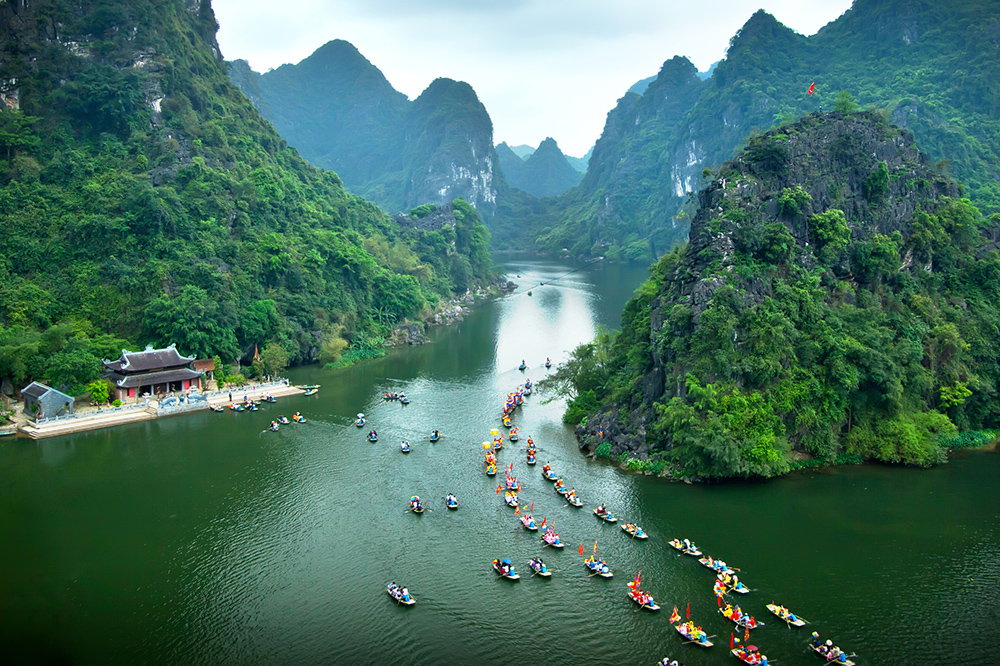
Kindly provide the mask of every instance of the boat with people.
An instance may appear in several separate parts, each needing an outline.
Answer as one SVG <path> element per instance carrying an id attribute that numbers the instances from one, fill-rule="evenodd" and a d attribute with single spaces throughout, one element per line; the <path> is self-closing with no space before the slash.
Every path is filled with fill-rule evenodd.
<path id="1" fill-rule="evenodd" d="M 410 401 L 408 397 L 404 395 L 400 394 L 399 402 L 403 405 L 407 405 Z"/>
<path id="2" fill-rule="evenodd" d="M 505 428 L 512 428 L 512 421 L 510 417 L 508 416 L 504 416 L 502 421 Z"/>
<path id="3" fill-rule="evenodd" d="M 230 410 L 237 411 L 244 411 L 244 409 L 243 405 L 237 404 L 232 402 L 229 406 Z"/>
<path id="4" fill-rule="evenodd" d="M 519 438 L 519 431 L 518 427 L 513 427 L 508 434 L 508 437 L 511 442 L 517 442 Z"/>
<path id="5" fill-rule="evenodd" d="M 522 360 L 521 364 L 520 364 L 518 369 L 522 371 L 523 371 L 526 369 L 526 365 L 524 360 Z"/>
<path id="6" fill-rule="evenodd" d="M 378 438 L 377 432 L 374 429 L 369 432 L 367 437 L 370 442 L 377 442 Z"/>
<path id="7" fill-rule="evenodd" d="M 634 538 L 643 540 L 648 539 L 648 535 L 637 525 L 633 523 L 626 523 L 621 525 L 621 529 Z"/>
<path id="8" fill-rule="evenodd" d="M 586 567 L 591 571 L 591 575 L 598 575 L 605 578 L 609 578 L 613 577 L 613 573 L 602 558 L 597 558 L 596 555 L 587 558 L 584 562 Z"/>
<path id="9" fill-rule="evenodd" d="M 710 557 L 712 556 L 703 556 L 698 560 L 703 566 L 719 573 L 725 573 L 735 571 L 739 571 L 739 569 L 728 567 L 724 561 Z"/>
<path id="10" fill-rule="evenodd" d="M 210 409 L 215 412 L 221 412 L 225 411 L 223 406 L 219 405 L 212 405 L 211 404 Z"/>
<path id="11" fill-rule="evenodd" d="M 766 624 L 762 622 L 757 622 L 753 616 L 743 611 L 738 605 L 734 606 L 727 603 L 725 607 L 718 610 L 718 612 L 738 626 L 751 630 Z"/>
<path id="12" fill-rule="evenodd" d="M 495 559 L 493 561 L 493 567 L 496 572 L 503 577 L 510 580 L 519 580 L 520 576 L 516 572 L 510 558 L 505 558 L 501 560 Z"/>
<path id="13" fill-rule="evenodd" d="M 457 509 L 459 505 L 457 498 L 453 493 L 449 493 L 445 499 L 447 508 L 453 510 Z"/>
<path id="14" fill-rule="evenodd" d="M 552 364 L 550 358 L 547 357 L 544 366 L 546 369 L 551 368 Z"/>
<path id="15" fill-rule="evenodd" d="M 279 415 L 277 418 L 278 423 L 284 425 L 286 425 L 290 423 L 289 419 L 283 415 Z"/>
<path id="16" fill-rule="evenodd" d="M 837 646 L 829 639 L 824 642 L 820 639 L 817 632 L 813 632 L 809 646 L 817 655 L 826 660 L 828 664 L 848 666 L 856 666 L 850 658 L 858 656 L 855 653 L 847 654 Z"/>
<path id="17" fill-rule="evenodd" d="M 362 413 L 358 413 L 355 422 L 356 427 L 361 428 L 366 424 L 365 415 Z"/>
<path id="18" fill-rule="evenodd" d="M 556 475 L 547 462 L 542 468 L 542 474 L 545 479 L 549 481 L 556 481 L 557 477 Z"/>
<path id="19" fill-rule="evenodd" d="M 641 576 L 641 572 L 639 572 L 634 579 L 627 584 L 629 589 L 628 595 L 631 600 L 636 603 L 644 610 L 657 611 L 661 609 L 653 599 L 652 595 L 640 588 Z"/>
<path id="20" fill-rule="evenodd" d="M 688 642 L 704 648 L 709 648 L 714 645 L 707 633 L 699 626 L 695 626 L 694 621 L 689 621 L 675 625 L 675 630 Z M 678 621 L 679 617 L 675 606 L 674 615 L 678 616 L 676 620 L 671 621 Z"/>
<path id="21" fill-rule="evenodd" d="M 392 582 L 387 585 L 387 592 L 398 604 L 408 606 L 415 605 L 416 601 L 409 593 L 406 587 L 393 582 Z"/>
<path id="22" fill-rule="evenodd" d="M 762 654 L 756 646 L 750 645 L 740 645 L 730 650 L 731 654 L 745 663 L 755 666 L 768 666 L 768 660 L 766 656 Z"/>
<path id="23" fill-rule="evenodd" d="M 305 390 L 305 391 L 303 395 L 306 396 L 310 396 L 314 395 L 318 393 L 318 388 L 312 388 Z"/>
<path id="24" fill-rule="evenodd" d="M 410 452 L 412 447 L 411 446 L 408 441 L 404 440 L 403 439 L 400 446 L 402 453 L 408 453 Z"/>
<path id="25" fill-rule="evenodd" d="M 529 450 L 527 454 L 527 458 L 526 463 L 527 465 L 532 466 L 536 464 L 536 459 L 534 450 Z"/>
<path id="26" fill-rule="evenodd" d="M 529 568 L 533 571 L 533 575 L 538 575 L 542 577 L 550 577 L 553 573 L 549 571 L 540 556 L 535 556 L 528 563 Z"/>
<path id="27" fill-rule="evenodd" d="M 702 553 L 695 544 L 687 539 L 679 540 L 675 538 L 668 543 L 670 545 L 684 554 L 697 557 L 702 555 Z"/>
<path id="28" fill-rule="evenodd" d="M 520 521 L 524 527 L 530 531 L 537 531 L 538 527 L 533 517 L 530 513 L 525 513 L 520 516 Z"/>
<path id="29" fill-rule="evenodd" d="M 518 501 L 517 494 L 511 491 L 507 491 L 504 496 L 504 500 L 507 505 L 512 508 L 518 508 Z"/>
<path id="30" fill-rule="evenodd" d="M 486 469 L 486 475 L 490 477 L 495 476 L 497 471 L 495 463 L 490 463 Z"/>
<path id="31" fill-rule="evenodd" d="M 306 421 L 305 417 L 304 417 L 298 412 L 297 412 L 292 416 L 292 420 L 297 423 L 305 423 Z"/>
<path id="32" fill-rule="evenodd" d="M 602 505 L 598 507 L 593 510 L 594 515 L 608 523 L 616 523 L 617 519 L 606 507 L 603 502 Z"/>
<path id="33" fill-rule="evenodd" d="M 558 535 L 550 526 L 545 532 L 541 538 L 541 542 L 546 546 L 558 549 L 564 548 L 564 545 L 561 541 Z"/>
<path id="34" fill-rule="evenodd" d="M 561 495 L 565 496 L 569 491 L 565 486 L 561 478 L 556 480 L 554 487 L 555 492 Z"/>
<path id="35" fill-rule="evenodd" d="M 409 507 L 412 512 L 419 514 L 423 513 L 425 509 L 424 503 L 420 499 L 418 496 L 412 496 L 410 502 Z"/>
<path id="36" fill-rule="evenodd" d="M 269 394 L 266 394 L 260 398 L 264 402 L 273 403 L 277 402 L 275 398 Z"/>
<path id="37" fill-rule="evenodd" d="M 279 428 L 279 424 L 275 421 L 272 420 L 270 424 L 269 430 L 275 432 L 277 432 Z"/>
<path id="38" fill-rule="evenodd" d="M 800 627 L 805 626 L 808 622 L 788 610 L 786 607 L 776 604 L 772 601 L 771 603 L 766 605 L 767 609 L 775 615 L 784 621 L 789 625 Z"/>
<path id="39" fill-rule="evenodd" d="M 724 573 L 717 573 L 717 579 L 722 582 L 727 589 L 728 592 L 735 592 L 741 594 L 748 594 L 751 590 L 741 582 L 736 574 Z"/>
<path id="40" fill-rule="evenodd" d="M 441 432 L 437 430 L 433 430 L 430 435 L 428 439 L 432 442 L 435 442 L 439 440 L 441 436 Z"/>
<path id="41" fill-rule="evenodd" d="M 564 495 L 567 502 L 574 507 L 579 508 L 583 506 L 583 501 L 578 498 L 575 493 L 575 489 L 571 489 L 569 492 Z"/>

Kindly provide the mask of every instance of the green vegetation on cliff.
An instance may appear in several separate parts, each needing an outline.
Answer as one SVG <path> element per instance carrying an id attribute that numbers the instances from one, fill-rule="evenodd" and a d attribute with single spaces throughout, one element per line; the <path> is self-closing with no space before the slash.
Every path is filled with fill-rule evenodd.
<path id="1" fill-rule="evenodd" d="M 726 57 L 704 82 L 687 59 L 676 57 L 665 62 L 659 75 L 638 93 L 629 91 L 611 111 L 583 183 L 551 202 L 501 202 L 497 226 L 527 226 L 536 249 L 549 252 L 569 251 L 573 256 L 604 256 L 618 260 L 649 261 L 684 239 L 690 218 L 689 193 L 704 186 L 703 169 L 715 169 L 753 134 L 811 112 L 834 109 L 848 100 L 839 93 L 849 92 L 857 106 L 887 110 L 893 123 L 909 128 L 934 162 L 948 161 L 948 171 L 965 184 L 969 198 L 986 213 L 1000 211 L 1000 27 L 1000 5 L 969 0 L 942 3 L 929 0 L 857 0 L 849 11 L 811 37 L 796 34 L 763 11 L 756 12 L 732 39 Z M 807 94 L 812 82 L 816 82 L 815 94 Z"/>
<path id="2" fill-rule="evenodd" d="M 235 360 L 269 341 L 279 342 L 294 363 L 316 359 L 324 343 L 360 334 L 385 335 L 394 322 L 418 316 L 444 298 L 492 280 L 494 270 L 485 251 L 489 236 L 470 206 L 456 201 L 452 218 L 440 230 L 403 227 L 372 204 L 346 192 L 337 176 L 309 166 L 281 139 L 228 78 L 214 38 L 217 26 L 209 2 L 86 0 L 78 3 L 2 4 L 0 10 L 0 76 L 11 99 L 16 88 L 20 109 L 0 110 L 0 229 L 5 242 L 0 251 L 0 375 L 20 386 L 35 377 L 76 389 L 99 371 L 98 358 L 117 356 L 124 344 L 176 343 L 184 352 Z"/>
<path id="3" fill-rule="evenodd" d="M 621 333 L 604 335 L 578 349 L 549 385 L 570 398 L 567 420 L 577 423 L 589 414 L 582 437 L 589 442 L 600 424 L 612 444 L 606 456 L 637 451 L 672 465 L 682 474 L 706 477 L 767 477 L 787 472 L 803 455 L 830 462 L 847 455 L 886 462 L 926 465 L 941 462 L 956 430 L 995 428 L 1000 422 L 1000 341 L 996 338 L 1000 316 L 1000 215 L 984 218 L 955 184 L 916 150 L 912 135 L 873 113 L 815 114 L 750 140 L 738 157 L 724 166 L 700 196 L 689 243 L 660 258 L 623 313 Z"/>

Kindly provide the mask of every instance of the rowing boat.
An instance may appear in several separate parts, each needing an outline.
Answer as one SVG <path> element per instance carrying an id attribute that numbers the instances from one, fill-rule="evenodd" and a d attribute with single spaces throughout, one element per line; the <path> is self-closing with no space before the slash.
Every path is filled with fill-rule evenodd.
<path id="1" fill-rule="evenodd" d="M 608 523 L 616 523 L 617 519 L 610 512 L 606 510 L 602 513 L 598 507 L 593 510 L 594 515 Z"/>
<path id="2" fill-rule="evenodd" d="M 543 577 L 550 577 L 552 574 L 552 572 L 546 570 L 544 563 L 539 563 L 534 559 L 529 562 L 529 567 L 534 573 L 536 575 Z"/>
<path id="3" fill-rule="evenodd" d="M 557 478 L 555 473 L 551 469 L 543 470 L 542 474 L 544 479 L 555 482 Z"/>
<path id="4" fill-rule="evenodd" d="M 456 510 L 459 507 L 457 499 L 452 495 L 446 496 L 446 504 L 448 509 Z"/>
<path id="5" fill-rule="evenodd" d="M 524 527 L 530 531 L 537 531 L 538 528 L 536 522 L 530 514 L 525 514 L 520 517 L 520 521 Z"/>
<path id="6" fill-rule="evenodd" d="M 748 664 L 760 664 L 763 657 L 759 652 L 759 650 L 753 650 L 749 651 L 739 648 L 734 648 L 730 650 L 731 654 L 741 661 Z M 751 661 L 750 656 L 754 654 L 758 655 Z"/>
<path id="7" fill-rule="evenodd" d="M 674 539 L 668 543 L 670 545 L 682 553 L 688 555 L 697 557 L 702 555 L 701 551 L 693 544 L 689 547 L 685 546 L 679 539 Z"/>
<path id="8" fill-rule="evenodd" d="M 402 453 L 408 453 L 412 450 L 410 449 L 412 448 L 408 442 L 405 442 L 401 443 L 401 449 Z"/>
<path id="9" fill-rule="evenodd" d="M 548 532 L 541 538 L 541 541 L 544 545 L 555 548 L 560 549 L 564 548 L 564 544 L 560 541 L 557 534 L 550 536 Z"/>
<path id="10" fill-rule="evenodd" d="M 642 609 L 652 611 L 657 611 L 661 608 L 650 598 L 652 605 L 643 602 L 639 599 L 630 591 L 628 595 L 631 600 L 639 605 Z"/>
<path id="11" fill-rule="evenodd" d="M 583 506 L 583 502 L 578 497 L 567 495 L 564 496 L 567 502 L 571 505 L 578 508 Z"/>
<path id="12" fill-rule="evenodd" d="M 613 577 L 613 573 L 603 560 L 593 561 L 592 559 L 588 558 L 584 563 L 586 567 L 592 574 L 607 578 Z"/>
<path id="13" fill-rule="evenodd" d="M 516 508 L 518 505 L 518 501 L 516 493 L 505 493 L 504 500 L 507 505 L 512 508 Z"/>
<path id="14" fill-rule="evenodd" d="M 799 617 L 792 614 L 788 616 L 782 616 L 781 611 L 783 607 L 773 603 L 766 606 L 772 613 L 790 625 L 797 626 L 805 626 L 808 622 Z M 784 609 L 787 613 L 787 609 Z"/>
<path id="15" fill-rule="evenodd" d="M 501 567 L 501 561 L 497 560 L 493 560 L 493 567 L 496 572 L 503 577 L 510 580 L 519 580 L 520 576 L 515 572 L 512 564 L 509 559 L 504 559 L 502 563 L 508 566 L 510 568 L 506 574 Z"/>
<path id="16" fill-rule="evenodd" d="M 390 597 L 400 605 L 411 606 L 415 604 L 415 599 L 410 595 L 408 599 L 404 600 L 401 593 L 402 586 L 395 586 L 391 583 L 387 585 L 387 592 Z M 399 592 L 399 596 L 393 593 L 395 592 Z"/>
<path id="17" fill-rule="evenodd" d="M 749 628 L 751 630 L 764 626 L 765 622 L 754 621 L 753 625 L 748 625 L 749 620 L 754 618 L 745 613 L 739 617 L 732 616 L 727 618 L 739 627 Z M 720 608 L 717 611 L 725 617 L 724 610 Z"/>
<path id="18" fill-rule="evenodd" d="M 674 626 L 675 630 L 686 640 L 700 647 L 707 648 L 711 647 L 715 644 L 708 640 L 706 633 L 706 641 L 701 641 L 692 637 L 692 635 L 684 631 L 683 627 L 680 623 Z"/>
<path id="19" fill-rule="evenodd" d="M 412 506 L 411 507 L 411 511 L 417 514 L 422 514 L 424 511 L 424 507 L 421 503 L 420 505 Z"/>
<path id="20" fill-rule="evenodd" d="M 303 395 L 307 396 L 311 396 L 317 394 L 315 393 L 319 393 L 317 388 L 313 388 L 305 391 Z"/>
<path id="21" fill-rule="evenodd" d="M 648 539 L 648 535 L 644 532 L 643 532 L 639 526 L 629 523 L 621 525 L 621 529 L 632 536 L 634 538 L 641 539 L 643 540 Z"/>
<path id="22" fill-rule="evenodd" d="M 821 648 L 826 646 L 821 645 L 821 646 L 814 647 L 810 646 L 817 655 L 826 660 L 828 664 L 833 664 L 837 666 L 855 666 L 855 662 L 851 661 L 848 657 L 846 661 L 839 661 L 839 656 L 831 660 L 828 655 L 820 651 Z M 850 656 L 856 656 L 855 654 Z"/>

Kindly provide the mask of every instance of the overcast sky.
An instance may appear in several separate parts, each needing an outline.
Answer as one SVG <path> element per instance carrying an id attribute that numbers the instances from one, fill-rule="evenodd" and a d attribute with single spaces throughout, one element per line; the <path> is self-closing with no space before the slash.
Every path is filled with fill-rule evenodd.
<path id="1" fill-rule="evenodd" d="M 607 113 L 634 82 L 657 73 L 663 62 L 677 54 L 687 56 L 702 71 L 723 57 L 730 38 L 758 8 L 764 8 L 784 24 L 809 36 L 849 8 L 852 0 L 716 0 L 712 2 L 656 0 L 212 0 L 220 26 L 218 38 L 225 59 L 246 59 L 260 73 L 285 63 L 298 63 L 326 42 L 337 38 L 352 42 L 387 78 L 394 87 L 414 100 L 437 76 L 470 82 L 493 119 L 495 143 L 538 145 L 546 136 L 553 136 L 567 155 L 582 156 L 600 136 Z"/>

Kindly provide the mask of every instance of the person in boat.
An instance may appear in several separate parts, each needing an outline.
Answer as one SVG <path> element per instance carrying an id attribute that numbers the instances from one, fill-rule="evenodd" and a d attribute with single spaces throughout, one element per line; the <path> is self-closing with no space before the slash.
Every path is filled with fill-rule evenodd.
<path id="1" fill-rule="evenodd" d="M 810 643 L 811 647 L 814 649 L 818 648 L 822 643 L 822 641 L 819 636 L 817 632 L 813 631 Z"/>
<path id="2" fill-rule="evenodd" d="M 605 516 L 607 512 L 606 508 L 605 503 L 601 503 L 603 504 L 599 507 L 598 507 L 596 513 L 600 516 Z"/>
<path id="3" fill-rule="evenodd" d="M 406 587 L 402 587 L 401 592 L 401 597 L 404 602 L 409 602 L 410 600 L 410 596 L 407 588 Z"/>
<path id="4" fill-rule="evenodd" d="M 575 488 L 569 491 L 566 496 L 568 500 L 572 500 L 570 501 L 576 500 L 575 489 Z"/>
<path id="5" fill-rule="evenodd" d="M 377 433 L 375 429 L 374 429 L 370 431 L 368 435 L 369 439 L 376 439 L 377 437 Z"/>
<path id="6" fill-rule="evenodd" d="M 271 424 L 270 428 L 273 432 L 278 430 L 278 424 L 276 421 L 272 421 Z"/>

